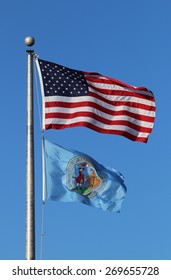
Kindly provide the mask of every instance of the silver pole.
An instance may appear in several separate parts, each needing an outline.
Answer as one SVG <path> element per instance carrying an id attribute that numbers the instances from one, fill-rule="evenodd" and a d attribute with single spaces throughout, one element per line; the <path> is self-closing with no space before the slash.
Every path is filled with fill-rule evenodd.
<path id="1" fill-rule="evenodd" d="M 34 128 L 33 105 L 33 55 L 34 51 L 30 49 L 26 51 L 28 55 L 27 76 L 27 141 L 26 164 L 26 260 L 34 260 L 35 258 L 35 206 L 34 183 Z M 34 38 L 32 37 L 26 37 L 25 40 L 25 44 L 30 47 L 34 44 Z"/>

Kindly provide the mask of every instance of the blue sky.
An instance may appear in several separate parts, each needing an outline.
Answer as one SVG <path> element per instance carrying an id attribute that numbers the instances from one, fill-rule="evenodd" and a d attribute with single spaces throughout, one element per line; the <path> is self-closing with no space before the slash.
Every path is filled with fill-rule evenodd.
<path id="1" fill-rule="evenodd" d="M 142 1 L 134 0 L 107 0 L 91 0 L 83 1 L 75 0 L 23 1 L 19 0 L 11 1 L 7 0 L 1 3 L 0 16 L 0 27 L 1 42 L 0 46 L 1 60 L 1 108 L 0 112 L 1 126 L 1 139 L 0 152 L 1 156 L 0 221 L 0 259 L 25 259 L 25 204 L 26 148 L 26 72 L 27 55 L 24 40 L 27 35 L 34 36 L 36 41 L 34 49 L 41 59 L 52 61 L 72 68 L 87 71 L 95 71 L 122 81 L 130 85 L 147 87 L 153 91 L 156 101 L 157 110 L 155 124 L 147 144 L 133 142 L 120 136 L 101 134 L 84 127 L 75 128 L 58 131 L 49 130 L 45 132 L 46 139 L 90 155 L 102 164 L 111 166 L 123 174 L 128 191 L 120 214 L 111 213 L 103 211 L 77 203 L 67 203 L 47 202 L 45 206 L 45 235 L 43 243 L 43 259 L 171 259 L 171 181 L 170 177 L 171 159 L 171 129 L 169 124 L 171 117 L 170 104 L 171 100 L 170 93 L 171 66 L 170 53 L 171 48 L 170 17 L 171 4 L 169 0 L 146 0 Z M 36 205 L 36 258 L 40 259 L 41 215 L 41 187 L 42 183 L 41 166 L 41 134 L 35 86 L 35 183 Z"/>

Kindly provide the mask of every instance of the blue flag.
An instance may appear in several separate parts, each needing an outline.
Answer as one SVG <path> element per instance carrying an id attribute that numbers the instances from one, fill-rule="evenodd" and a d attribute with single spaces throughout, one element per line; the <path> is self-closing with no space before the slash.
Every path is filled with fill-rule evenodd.
<path id="1" fill-rule="evenodd" d="M 112 168 L 106 167 L 100 164 L 88 155 L 71 149 L 67 149 L 45 140 L 45 186 L 46 200 L 50 200 L 66 202 L 79 202 L 104 210 L 115 212 L 120 212 L 122 202 L 125 196 L 126 190 L 123 177 L 120 173 Z"/>

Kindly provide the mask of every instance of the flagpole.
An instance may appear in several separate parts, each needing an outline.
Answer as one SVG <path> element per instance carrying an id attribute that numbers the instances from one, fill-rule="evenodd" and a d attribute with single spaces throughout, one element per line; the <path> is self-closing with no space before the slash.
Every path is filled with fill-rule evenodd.
<path id="1" fill-rule="evenodd" d="M 35 260 L 35 211 L 34 178 L 34 129 L 33 106 L 33 57 L 34 51 L 29 48 L 27 51 L 28 56 L 27 69 L 27 141 L 26 164 L 26 256 L 26 260 Z M 34 37 L 25 37 L 25 44 L 30 47 L 33 46 L 34 44 Z"/>

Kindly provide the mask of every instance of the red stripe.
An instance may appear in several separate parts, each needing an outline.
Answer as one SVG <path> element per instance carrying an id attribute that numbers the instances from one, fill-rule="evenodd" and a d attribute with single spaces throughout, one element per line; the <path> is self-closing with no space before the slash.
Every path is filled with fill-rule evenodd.
<path id="1" fill-rule="evenodd" d="M 107 95 L 114 96 L 127 96 L 134 97 L 150 101 L 155 101 L 153 96 L 149 96 L 147 95 L 134 92 L 130 91 L 118 90 L 112 89 L 114 90 L 108 89 L 99 88 L 97 87 L 92 85 L 88 85 L 90 90 L 90 88 L 92 88 L 100 93 Z"/>
<path id="2" fill-rule="evenodd" d="M 54 107 L 59 108 L 74 108 L 89 107 L 94 108 L 100 111 L 108 114 L 114 116 L 121 115 L 123 114 L 137 119 L 140 120 L 152 122 L 154 122 L 154 117 L 147 116 L 134 113 L 131 112 L 126 110 L 122 110 L 116 111 L 108 109 L 102 106 L 95 103 L 88 101 L 78 102 L 74 103 L 62 102 L 53 101 L 55 102 L 46 102 L 45 104 L 45 108 L 50 108 Z M 123 102 L 122 101 L 122 105 L 125 105 L 129 107 L 128 105 Z M 155 112 L 155 107 L 152 107 L 153 110 L 150 110 Z M 134 108 L 137 108 L 135 105 Z M 142 109 L 145 109 L 143 108 L 139 107 Z M 119 103 L 121 103 L 120 101 Z"/>
<path id="3" fill-rule="evenodd" d="M 104 129 L 97 127 L 92 124 L 85 122 L 80 122 L 76 123 L 67 125 L 61 124 L 49 124 L 45 125 L 45 129 L 62 129 L 74 127 L 81 126 L 87 127 L 96 131 L 100 133 L 109 134 L 114 134 L 123 136 L 133 141 L 136 141 L 145 143 L 149 140 L 148 139 L 147 137 L 141 137 L 135 136 L 125 131 L 115 130 L 110 130 Z"/>
<path id="4" fill-rule="evenodd" d="M 58 119 L 62 119 L 66 120 L 73 119 L 77 117 L 89 117 L 100 122 L 105 125 L 120 125 L 127 126 L 140 132 L 150 133 L 153 130 L 150 128 L 148 128 L 140 126 L 128 121 L 124 120 L 109 120 L 95 114 L 90 112 L 78 112 L 69 114 L 65 113 L 46 113 L 45 115 L 45 119 L 54 118 Z"/>
<path id="5" fill-rule="evenodd" d="M 152 97 L 153 95 L 153 93 L 151 91 L 144 87 L 134 87 L 132 86 L 115 79 L 107 77 L 108 76 L 101 75 L 97 73 L 88 73 L 87 71 L 88 75 L 87 77 L 87 73 L 84 77 L 85 79 L 86 80 L 97 83 L 106 84 L 111 84 L 116 85 L 127 88 L 133 90 L 145 91 L 151 95 Z M 100 77 L 93 77 L 93 75 L 97 75 Z M 102 77 L 106 78 L 107 79 L 99 78 Z M 90 75 L 92 74 L 92 76 Z"/>
<path id="6" fill-rule="evenodd" d="M 132 108 L 143 109 L 149 111 L 154 111 L 154 113 L 156 109 L 155 106 L 151 106 L 135 102 L 121 101 L 114 101 L 108 100 L 102 97 L 97 95 L 94 93 L 90 92 L 89 95 L 90 96 L 94 98 L 96 98 L 104 102 L 113 106 L 126 106 Z M 55 101 L 50 101 L 45 103 L 45 108 L 52 107 L 58 107 L 73 108 L 86 106 L 93 107 L 102 111 L 103 111 L 102 109 L 103 107 L 94 102 L 90 101 L 86 101 L 71 103 L 67 102 Z M 112 113 L 113 111 L 109 109 Z M 92 105 L 95 104 L 95 106 Z M 99 109 L 100 107 L 101 109 Z"/>
<path id="7" fill-rule="evenodd" d="M 102 101 L 111 105 L 116 106 L 121 106 L 125 105 L 132 108 L 138 108 L 150 111 L 155 111 L 155 106 L 151 106 L 135 102 L 121 101 L 116 101 L 106 100 L 108 99 L 101 97 L 103 96 L 96 95 L 95 93 L 91 92 L 89 92 L 89 96 L 96 98 L 97 98 Z"/>

